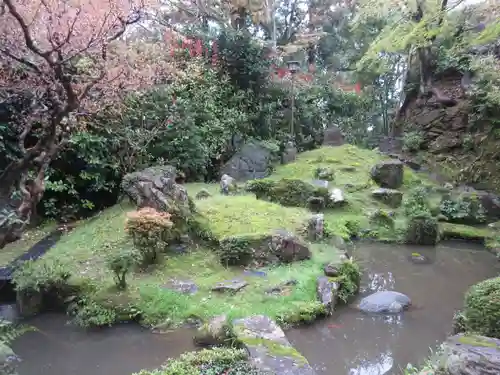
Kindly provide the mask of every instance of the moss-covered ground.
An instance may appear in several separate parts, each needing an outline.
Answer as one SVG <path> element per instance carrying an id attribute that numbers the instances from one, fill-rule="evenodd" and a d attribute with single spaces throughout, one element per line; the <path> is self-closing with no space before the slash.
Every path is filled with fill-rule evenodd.
<path id="1" fill-rule="evenodd" d="M 194 317 L 204 320 L 223 313 L 232 318 L 242 317 L 254 314 L 265 314 L 280 321 L 293 323 L 312 319 L 322 311 L 316 296 L 316 277 L 322 274 L 324 262 L 339 260 L 340 251 L 328 243 L 311 244 L 312 259 L 287 265 L 276 266 L 253 272 L 239 268 L 227 268 L 222 265 L 213 248 L 203 245 L 192 245 L 185 254 L 168 254 L 156 267 L 128 275 L 128 289 L 124 292 L 116 292 L 111 272 L 107 269 L 105 260 L 108 254 L 132 246 L 124 231 L 126 213 L 134 209 L 130 204 L 120 203 L 81 223 L 72 231 L 64 236 L 40 261 L 50 262 L 56 260 L 65 262 L 70 270 L 72 283 L 94 286 L 87 297 L 111 309 L 119 307 L 139 315 L 144 323 L 151 325 L 159 324 L 176 325 Z M 376 152 L 346 145 L 341 147 L 327 147 L 300 154 L 294 163 L 277 167 L 270 178 L 279 179 L 284 177 L 312 181 L 316 167 L 326 166 L 335 169 L 335 179 L 330 185 L 343 189 L 348 205 L 325 211 L 325 224 L 330 232 L 345 238 L 370 227 L 368 216 L 378 209 L 391 211 L 395 220 L 395 230 L 377 229 L 371 233 L 380 240 L 394 241 L 399 239 L 406 222 L 402 208 L 391 208 L 371 198 L 371 191 L 376 188 L 369 175 L 370 168 L 385 157 Z M 208 190 L 213 196 L 196 201 L 197 210 L 212 233 L 219 239 L 229 236 L 251 234 L 268 234 L 280 227 L 295 232 L 311 213 L 305 208 L 284 207 L 244 193 L 233 196 L 220 196 L 218 184 L 185 184 L 191 198 L 202 189 Z M 245 279 L 249 285 L 234 295 L 213 293 L 210 289 L 218 282 L 235 278 Z M 405 167 L 403 186 L 400 190 L 405 194 L 416 185 L 434 186 L 423 176 Z M 194 282 L 198 287 L 197 293 L 190 295 L 177 293 L 166 287 L 172 279 Z M 266 289 L 290 280 L 295 279 L 298 283 L 280 295 L 265 294 Z M 464 235 L 472 230 L 469 226 L 445 226 L 443 230 Z M 437 194 L 430 189 L 429 199 L 438 198 Z"/>

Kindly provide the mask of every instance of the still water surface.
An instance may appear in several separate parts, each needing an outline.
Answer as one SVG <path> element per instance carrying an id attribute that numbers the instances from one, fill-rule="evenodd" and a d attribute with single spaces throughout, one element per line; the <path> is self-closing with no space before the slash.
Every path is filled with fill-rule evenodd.
<path id="1" fill-rule="evenodd" d="M 481 280 L 498 275 L 500 268 L 494 256 L 478 246 L 457 241 L 446 243 L 435 248 L 422 248 L 396 245 L 370 244 L 362 244 L 354 251 L 354 255 L 366 269 L 360 297 L 378 290 L 395 290 L 408 295 L 412 300 L 413 306 L 404 314 L 397 316 L 369 316 L 349 307 L 343 308 L 336 312 L 336 316 L 309 326 L 287 331 L 288 338 L 316 369 L 320 375 L 378 375 L 401 374 L 401 369 L 408 363 L 416 364 L 430 354 L 429 348 L 434 348 L 445 339 L 451 330 L 454 312 L 462 307 L 464 294 L 468 287 Z M 416 264 L 409 259 L 415 251 L 429 258 L 429 264 Z"/>
<path id="2" fill-rule="evenodd" d="M 498 275 L 500 268 L 494 256 L 475 245 L 449 242 L 436 248 L 419 248 L 395 245 L 369 244 L 359 244 L 353 254 L 364 267 L 363 296 L 377 290 L 396 290 L 406 294 L 413 300 L 413 307 L 401 316 L 383 317 L 368 316 L 348 307 L 340 309 L 335 316 L 306 327 L 289 330 L 287 334 L 288 338 L 316 369 L 319 375 L 392 375 L 401 373 L 400 368 L 409 363 L 415 364 L 429 354 L 429 349 L 445 339 L 450 330 L 454 311 L 462 306 L 464 293 L 470 285 L 486 278 Z M 175 357 L 186 351 L 194 350 L 192 339 L 193 332 L 186 329 L 163 335 L 156 335 L 135 325 L 123 325 L 95 332 L 84 332 L 67 324 L 65 316 L 45 314 L 30 321 L 40 331 L 27 334 L 15 342 L 14 349 L 23 359 L 19 375 L 129 375 L 141 369 L 151 369 L 159 367 L 168 357 Z M 429 258 L 429 264 L 415 264 L 409 259 L 413 251 Z"/>

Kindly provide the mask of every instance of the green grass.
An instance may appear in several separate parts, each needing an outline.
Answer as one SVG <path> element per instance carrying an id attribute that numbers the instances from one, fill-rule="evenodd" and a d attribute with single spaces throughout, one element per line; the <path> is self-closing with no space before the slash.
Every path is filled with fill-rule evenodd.
<path id="1" fill-rule="evenodd" d="M 44 237 L 57 228 L 56 223 L 50 222 L 36 228 L 28 230 L 23 234 L 22 238 L 17 241 L 7 244 L 4 248 L 0 250 L 0 267 L 9 265 L 13 261 L 18 257 L 22 255 L 28 251 L 31 247 L 44 238 Z"/>
<path id="2" fill-rule="evenodd" d="M 440 223 L 441 231 L 443 237 L 448 238 L 452 238 L 468 240 L 485 242 L 495 236 L 495 231 L 487 227 L 474 227 L 465 225 L 448 223 Z"/>

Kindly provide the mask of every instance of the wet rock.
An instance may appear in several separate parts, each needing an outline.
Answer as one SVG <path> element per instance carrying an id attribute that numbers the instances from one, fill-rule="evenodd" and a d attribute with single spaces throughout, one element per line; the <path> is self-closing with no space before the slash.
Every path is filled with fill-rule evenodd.
<path id="1" fill-rule="evenodd" d="M 344 138 L 340 129 L 336 126 L 332 125 L 327 128 L 324 132 L 323 145 L 328 146 L 340 146 L 344 144 Z"/>
<path id="2" fill-rule="evenodd" d="M 321 276 L 317 278 L 317 296 L 319 300 L 325 308 L 327 312 L 327 314 L 331 315 L 335 309 L 338 299 L 339 283 L 333 280 L 326 276 Z"/>
<path id="3" fill-rule="evenodd" d="M 409 258 L 412 263 L 419 264 L 426 264 L 430 263 L 430 260 L 425 256 L 419 253 L 412 253 Z"/>
<path id="4" fill-rule="evenodd" d="M 308 247 L 299 237 L 288 231 L 284 230 L 277 230 L 273 235 L 271 241 L 271 247 L 272 251 L 278 258 L 282 262 L 286 263 L 308 259 L 311 257 L 311 253 Z"/>
<path id="5" fill-rule="evenodd" d="M 198 200 L 202 199 L 205 199 L 211 196 L 211 194 L 205 189 L 201 189 L 195 196 L 196 199 Z"/>
<path id="6" fill-rule="evenodd" d="M 236 191 L 236 183 L 234 178 L 229 175 L 225 174 L 223 174 L 220 181 L 220 190 L 221 194 L 228 195 L 232 192 Z"/>
<path id="7" fill-rule="evenodd" d="M 331 277 L 338 277 L 339 275 L 339 269 L 337 264 L 332 263 L 328 263 L 323 267 L 324 273 L 326 276 Z"/>
<path id="8" fill-rule="evenodd" d="M 372 191 L 372 196 L 376 199 L 386 204 L 391 207 L 396 208 L 400 206 L 402 202 L 403 193 L 394 189 L 380 188 Z"/>
<path id="9" fill-rule="evenodd" d="M 216 346 L 223 345 L 229 340 L 230 336 L 230 332 L 229 323 L 226 315 L 222 315 L 211 318 L 207 323 L 200 326 L 198 330 L 193 338 L 194 343 L 199 346 Z"/>
<path id="10" fill-rule="evenodd" d="M 384 188 L 397 189 L 401 187 L 403 183 L 404 165 L 401 161 L 397 160 L 391 160 L 387 161 L 384 161 L 377 164 L 371 169 L 371 176 L 373 180 L 380 186 Z"/>
<path id="11" fill-rule="evenodd" d="M 325 167 L 318 167 L 315 171 L 314 177 L 320 180 L 333 181 L 335 180 L 335 172 L 333 168 Z"/>
<path id="12" fill-rule="evenodd" d="M 308 219 L 307 224 L 307 236 L 310 241 L 317 241 L 322 239 L 324 235 L 324 214 L 318 213 L 319 214 L 312 215 L 312 217 Z"/>
<path id="13" fill-rule="evenodd" d="M 262 371 L 275 374 L 292 375 L 315 375 L 315 372 L 304 357 L 290 344 L 283 331 L 276 323 L 268 317 L 263 315 L 257 315 L 241 319 L 233 320 L 233 331 L 238 341 L 242 343 L 249 353 L 250 361 L 255 367 Z"/>
<path id="14" fill-rule="evenodd" d="M 263 144 L 256 142 L 250 142 L 242 146 L 242 147 L 222 168 L 221 173 L 229 175 L 233 177 L 238 181 L 246 181 L 251 179 L 262 178 L 266 177 L 269 173 L 270 167 L 273 159 L 271 150 Z"/>
<path id="15" fill-rule="evenodd" d="M 237 279 L 232 279 L 234 280 L 229 280 L 217 283 L 212 289 L 213 291 L 222 292 L 230 292 L 235 293 L 237 292 L 248 285 L 248 283 L 243 280 Z"/>
<path id="16" fill-rule="evenodd" d="M 123 189 L 130 199 L 139 207 L 151 207 L 159 211 L 166 212 L 171 212 L 176 211 L 183 217 L 191 215 L 191 209 L 187 192 L 183 186 L 175 182 L 176 175 L 176 169 L 171 166 L 155 166 L 140 171 L 127 174 L 123 179 L 121 185 Z"/>
<path id="17" fill-rule="evenodd" d="M 179 280 L 173 279 L 168 283 L 163 286 L 164 288 L 172 290 L 182 294 L 187 294 L 191 295 L 196 293 L 198 291 L 198 287 L 194 282 L 187 280 Z"/>
<path id="18" fill-rule="evenodd" d="M 344 195 L 341 189 L 337 188 L 334 188 L 329 191 L 329 206 L 332 207 L 338 207 L 343 206 L 346 202 Z"/>
<path id="19" fill-rule="evenodd" d="M 293 279 L 286 281 L 275 286 L 270 288 L 266 289 L 265 293 L 267 294 L 271 294 L 288 295 L 291 291 L 293 286 L 297 285 L 297 280 Z"/>
<path id="20" fill-rule="evenodd" d="M 482 336 L 460 334 L 448 338 L 443 346 L 444 358 L 444 368 L 449 375 L 495 375 L 500 374 L 500 340 Z"/>
<path id="21" fill-rule="evenodd" d="M 362 299 L 357 307 L 362 311 L 368 313 L 375 313 L 388 314 L 399 313 L 408 308 L 411 304 L 410 298 L 403 294 L 398 292 L 392 291 L 378 291 Z"/>

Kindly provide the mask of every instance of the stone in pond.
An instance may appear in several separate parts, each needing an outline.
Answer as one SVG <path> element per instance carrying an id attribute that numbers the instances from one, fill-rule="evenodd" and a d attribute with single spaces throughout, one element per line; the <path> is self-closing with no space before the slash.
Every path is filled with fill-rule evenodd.
<path id="1" fill-rule="evenodd" d="M 339 275 L 339 269 L 337 265 L 333 263 L 329 263 L 325 265 L 323 269 L 324 270 L 324 274 L 329 277 L 338 277 Z"/>
<path id="2" fill-rule="evenodd" d="M 448 338 L 443 346 L 444 358 L 444 368 L 449 375 L 496 375 L 500 374 L 500 340 L 498 339 L 481 336 L 460 334 Z"/>
<path id="3" fill-rule="evenodd" d="M 170 289 L 183 294 L 194 294 L 198 291 L 198 287 L 195 283 L 191 281 L 175 280 L 171 280 L 169 283 L 164 286 L 164 288 Z"/>
<path id="4" fill-rule="evenodd" d="M 372 197 L 386 204 L 391 207 L 396 208 L 400 206 L 402 202 L 403 193 L 394 189 L 380 188 L 372 191 Z"/>
<path id="5" fill-rule="evenodd" d="M 325 276 L 321 276 L 317 278 L 317 296 L 319 300 L 325 308 L 328 315 L 331 315 L 335 309 L 337 303 L 338 297 L 339 283 L 335 281 L 332 281 L 329 277 Z"/>
<path id="6" fill-rule="evenodd" d="M 268 372 L 272 374 L 293 375 L 317 375 L 304 357 L 290 344 L 283 331 L 273 320 L 266 316 L 262 315 L 257 315 L 233 321 L 233 331 L 238 341 L 242 343 L 247 350 L 249 354 L 251 364 L 261 371 Z"/>
<path id="7" fill-rule="evenodd" d="M 393 291 L 378 291 L 362 299 L 357 307 L 362 311 L 368 313 L 399 313 L 406 309 L 411 305 L 411 301 L 409 297 L 401 293 Z"/>
<path id="8" fill-rule="evenodd" d="M 232 279 L 234 280 L 229 280 L 217 283 L 212 289 L 213 291 L 222 292 L 231 292 L 235 293 L 237 292 L 248 285 L 244 280 L 236 279 Z"/>

